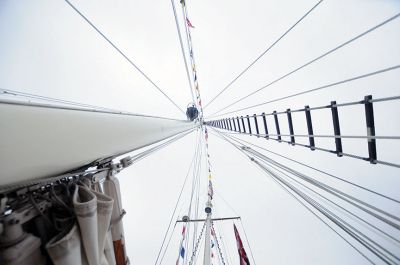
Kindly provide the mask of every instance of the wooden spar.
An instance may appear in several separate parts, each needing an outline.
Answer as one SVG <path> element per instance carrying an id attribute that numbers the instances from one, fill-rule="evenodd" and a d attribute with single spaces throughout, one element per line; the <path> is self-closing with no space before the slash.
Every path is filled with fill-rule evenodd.
<path id="1" fill-rule="evenodd" d="M 198 126 L 194 122 L 124 113 L 111 112 L 36 104 L 14 101 L 0 100 L 0 165 L 1 169 L 0 180 L 0 186 L 11 185 L 31 180 L 55 176 L 81 167 L 98 160 L 123 154 L 160 141 Z"/>
<path id="2" fill-rule="evenodd" d="M 211 221 L 219 221 L 232 220 L 236 220 L 241 218 L 239 217 L 225 217 L 221 218 L 212 218 Z M 205 219 L 195 219 L 191 220 L 178 220 L 176 221 L 177 223 L 182 222 L 184 223 L 189 222 L 203 222 L 207 220 Z"/>

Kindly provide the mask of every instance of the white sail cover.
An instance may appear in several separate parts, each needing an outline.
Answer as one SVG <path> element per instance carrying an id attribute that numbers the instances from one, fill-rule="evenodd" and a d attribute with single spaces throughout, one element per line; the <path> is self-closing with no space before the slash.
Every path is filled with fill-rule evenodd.
<path id="1" fill-rule="evenodd" d="M 63 107 L 56 107 L 47 105 L 22 103 L 14 101 L 0 101 L 0 187 L 35 179 L 50 177 L 67 172 L 85 165 L 99 159 L 122 154 L 140 148 L 167 138 L 181 132 L 187 131 L 197 125 L 191 122 L 148 116 Z"/>

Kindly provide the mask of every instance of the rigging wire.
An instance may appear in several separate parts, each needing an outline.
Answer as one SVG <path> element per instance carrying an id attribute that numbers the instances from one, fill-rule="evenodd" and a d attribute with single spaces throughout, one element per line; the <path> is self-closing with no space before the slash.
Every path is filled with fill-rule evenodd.
<path id="1" fill-rule="evenodd" d="M 129 162 L 133 164 L 141 160 L 155 152 L 165 147 L 178 140 L 191 133 L 194 129 L 191 130 L 178 135 L 171 139 L 156 146 L 146 150 L 131 157 Z"/>
<path id="2" fill-rule="evenodd" d="M 287 188 L 282 184 L 274 178 L 272 178 L 275 182 L 281 186 L 284 190 L 294 198 L 303 206 L 322 222 L 336 234 L 340 237 L 355 250 L 367 260 L 372 264 L 376 264 L 368 257 L 359 249 L 347 239 L 336 230 L 320 216 L 315 213 L 312 209 L 297 197 Z M 242 153 L 247 157 L 251 159 L 245 152 L 227 139 L 222 136 L 221 137 L 221 138 L 231 144 Z"/>
<path id="3" fill-rule="evenodd" d="M 132 66 L 147 80 L 161 93 L 181 112 L 185 115 L 186 115 L 184 111 L 165 93 L 162 89 L 149 78 L 149 76 L 144 73 L 127 55 L 123 52 L 101 31 L 82 13 L 68 0 L 64 0 L 69 6 L 87 22 L 95 31 L 99 34 L 124 58 L 125 58 L 128 63 Z"/>
<path id="4" fill-rule="evenodd" d="M 65 100 L 54 98 L 28 93 L 13 90 L 0 88 L 0 94 L 16 96 L 24 97 L 29 98 L 36 99 L 49 102 L 54 102 L 68 105 L 86 108 L 91 109 L 97 109 L 110 111 L 117 112 L 122 112 L 117 110 L 98 106 L 82 103 Z"/>
<path id="5" fill-rule="evenodd" d="M 347 239 L 336 230 L 320 216 L 315 213 L 312 209 L 297 197 L 286 187 L 278 181 L 277 180 L 273 178 L 273 181 L 277 183 L 280 186 L 290 195 L 303 206 L 316 217 L 342 239 L 355 250 L 363 257 L 369 262 L 372 264 L 376 264 L 368 257 L 359 249 Z"/>
<path id="6" fill-rule="evenodd" d="M 200 190 L 201 180 L 200 173 L 202 169 L 202 155 L 204 151 L 203 148 L 203 140 L 200 132 L 199 146 L 199 150 L 195 165 L 193 168 L 192 191 L 191 191 L 189 208 L 187 214 L 191 219 L 198 219 L 199 215 L 199 204 Z M 198 229 L 198 225 L 195 221 L 193 228 L 193 239 L 191 248 L 195 250 L 195 240 L 197 237 Z M 187 232 L 187 238 L 185 248 L 186 252 L 189 252 L 189 246 L 190 232 Z M 185 254 L 184 261 L 185 265 L 188 261 L 189 257 Z M 188 228 L 192 227 L 190 221 L 187 225 Z"/>
<path id="7" fill-rule="evenodd" d="M 263 160 L 263 162 L 265 162 L 272 168 L 283 175 L 287 177 L 301 186 L 306 189 L 319 196 L 330 203 L 335 206 L 343 212 L 347 213 L 350 218 L 350 215 L 352 219 L 359 222 L 359 223 L 363 223 L 373 228 L 378 231 L 383 235 L 399 244 L 400 244 L 400 240 L 397 239 L 391 235 L 387 233 L 378 227 L 369 222 L 348 210 L 337 203 L 328 198 L 320 193 L 316 191 L 304 184 L 285 173 L 281 170 L 275 166 Z M 380 234 L 375 232 L 377 235 L 381 235 Z M 373 230 L 369 228 L 370 231 L 374 231 Z"/>
<path id="8" fill-rule="evenodd" d="M 317 57 L 298 67 L 294 69 L 282 76 L 267 84 L 260 88 L 241 98 L 217 111 L 209 116 L 213 116 L 218 113 L 232 106 L 249 97 L 270 86 L 282 80 L 296 72 L 306 67 L 332 53 L 344 47 L 362 37 L 374 31 L 392 21 L 400 17 L 400 13 L 397 13 L 397 14 L 389 18 L 375 26 L 371 28 L 343 43 Z"/>
<path id="9" fill-rule="evenodd" d="M 202 151 L 199 157 L 199 167 L 197 179 L 197 187 L 195 197 L 196 197 L 195 202 L 195 219 L 198 219 L 199 217 L 199 206 L 200 194 L 201 180 L 200 173 L 202 170 L 203 163 L 202 165 L 201 161 L 202 163 L 202 155 L 204 151 L 203 148 L 203 139 L 204 138 L 200 137 L 200 141 L 201 151 Z M 198 223 L 196 221 L 194 224 L 194 229 L 193 238 L 197 238 L 198 227 Z M 194 248 L 194 241 L 192 247 Z"/>
<path id="10" fill-rule="evenodd" d="M 384 258 L 390 259 L 368 243 L 363 240 L 347 227 L 343 223 L 348 224 L 342 220 L 335 215 L 331 212 L 322 206 L 314 200 L 300 191 L 266 168 L 256 161 L 254 159 L 253 161 L 272 177 L 276 179 L 287 187 L 293 191 L 304 200 L 307 202 L 330 220 L 338 226 L 354 239 L 364 246 L 379 258 L 386 263 L 391 264 Z"/>
<path id="11" fill-rule="evenodd" d="M 381 197 L 392 201 L 396 203 L 400 204 L 400 201 L 383 194 L 367 188 L 358 184 L 352 182 L 327 172 L 311 166 L 293 159 L 259 146 L 233 136 L 227 135 L 227 133 L 219 132 L 220 133 L 236 142 L 240 143 L 238 144 L 244 144 L 238 141 L 246 142 L 245 143 L 253 146 L 268 152 L 285 159 L 313 170 L 321 173 L 333 178 L 361 189 L 365 191 L 369 192 Z"/>
<path id="12" fill-rule="evenodd" d="M 391 220 L 387 219 L 376 213 L 369 210 L 361 206 L 362 205 L 379 213 L 397 221 L 400 221 L 400 218 L 381 209 L 374 206 L 346 193 L 314 179 L 303 174 L 275 161 L 270 159 L 262 154 L 254 150 L 249 152 L 253 155 L 266 159 L 273 164 L 295 175 L 313 185 L 318 187 L 331 194 L 342 199 L 363 211 L 377 218 L 400 231 L 400 225 L 396 224 Z"/>
<path id="13" fill-rule="evenodd" d="M 295 97 L 313 92 L 324 89 L 350 82 L 365 78 L 376 75 L 395 70 L 399 68 L 400 68 L 400 65 L 396 65 L 389 67 L 375 71 L 360 75 L 349 78 L 339 81 L 307 90 L 302 91 L 297 93 L 295 93 L 282 97 L 271 100 L 253 105 L 243 108 L 238 109 L 228 112 L 222 114 L 214 115 L 220 111 L 216 112 L 210 116 L 208 117 L 216 117 L 233 113 L 265 105 L 275 102 L 281 101 L 286 99 Z"/>
<path id="14" fill-rule="evenodd" d="M 301 197 L 310 204 L 317 209 L 329 219 L 336 224 L 341 228 L 347 233 L 381 259 L 386 263 L 390 264 L 388 261 L 396 263 L 386 255 L 366 241 L 370 240 L 369 241 L 373 244 L 381 248 L 387 253 L 399 261 L 399 258 L 397 257 L 370 238 L 365 235 L 325 208 L 319 204 L 315 201 L 311 201 L 291 187 L 289 188 L 294 191 Z M 263 166 L 252 157 L 245 153 L 247 149 L 240 148 L 232 142 L 217 131 L 221 135 L 220 137 L 230 143 L 236 148 L 243 153 L 254 162 L 261 167 L 274 178 L 279 178 L 279 177 Z M 285 170 L 295 175 L 297 175 L 290 171 L 286 167 Z M 263 157 L 259 157 L 263 160 L 266 159 Z M 279 180 L 279 181 L 283 182 L 280 178 Z M 287 187 L 288 185 L 286 182 L 285 184 Z M 276 166 L 279 166 L 277 162 Z M 255 155 L 258 157 L 258 155 L 254 154 Z M 355 234 L 358 233 L 359 235 Z"/>
<path id="15" fill-rule="evenodd" d="M 334 188 L 292 169 L 277 162 L 254 150 L 249 152 L 250 154 L 255 155 L 261 159 L 266 160 L 275 165 L 313 185 L 341 199 L 363 211 L 382 221 L 396 229 L 400 230 L 400 226 L 392 221 L 362 206 L 363 205 L 371 209 L 395 220 L 400 222 L 399 218 L 372 205 L 369 204 L 339 190 Z M 246 153 L 249 147 L 246 147 Z"/>
<path id="16" fill-rule="evenodd" d="M 22 101 L 8 100 L 0 99 L 0 103 L 2 104 L 15 105 L 33 107 L 53 109 L 78 111 L 91 112 L 109 114 L 129 116 L 139 117 L 154 118 L 161 119 L 178 121 L 182 121 L 182 120 L 171 118 L 157 116 L 151 115 L 139 114 L 130 112 L 126 112 L 115 110 L 89 109 L 91 108 L 84 107 L 80 107 L 49 104 L 34 102 L 29 101 L 29 102 Z"/>
<path id="17" fill-rule="evenodd" d="M 195 248 L 192 252 L 192 254 L 188 264 L 191 265 L 193 265 L 193 261 L 194 263 L 196 259 L 197 261 L 197 251 L 201 240 L 203 235 L 204 230 L 206 226 L 206 222 L 204 222 L 204 223 L 199 236 L 196 242 Z"/>
<path id="18" fill-rule="evenodd" d="M 253 61 L 237 76 L 227 85 L 213 98 L 205 105 L 204 110 L 217 98 L 224 92 L 234 83 L 246 72 L 260 59 L 270 50 L 280 41 L 294 28 L 304 19 L 320 4 L 324 1 L 322 0 L 321 0 L 316 4 L 309 10 L 294 24 L 288 29 L 274 42 L 264 51 Z"/>
<path id="19" fill-rule="evenodd" d="M 155 262 L 155 265 L 157 265 L 158 261 L 164 245 L 165 241 L 174 217 L 181 197 L 188 178 L 190 170 L 191 169 L 197 155 L 199 146 L 199 140 L 197 140 L 198 144 L 197 143 L 196 148 L 191 162 L 186 175 L 181 189 L 176 203 L 170 219 L 168 227 L 163 239 L 162 243 Z M 161 264 L 165 254 L 165 251 L 164 254 L 161 259 L 159 264 Z M 172 238 L 172 234 L 171 232 L 171 236 Z M 168 247 L 167 245 L 166 250 Z M 200 138 L 199 135 L 198 138 Z M 169 241 L 168 244 L 169 246 Z"/>
<path id="20" fill-rule="evenodd" d="M 198 209 L 198 205 L 196 202 L 196 195 L 198 192 L 199 187 L 198 186 L 198 179 L 200 178 L 201 164 L 201 159 L 203 151 L 202 144 L 202 134 L 200 130 L 199 135 L 200 133 L 199 140 L 199 150 L 198 155 L 195 161 L 195 165 L 193 168 L 192 188 L 190 196 L 190 202 L 189 206 L 188 215 L 191 219 L 192 217 L 192 211 L 193 201 L 195 201 L 194 204 L 194 218 L 196 218 L 196 209 Z M 188 250 L 190 235 L 190 230 L 191 224 L 190 221 L 187 225 L 188 233 L 186 234 L 185 249 Z M 192 248 L 194 249 L 195 245 L 194 239 L 196 238 L 197 230 L 197 223 L 194 224 L 193 235 L 194 235 Z M 185 255 L 186 263 L 188 257 L 186 256 Z"/>
<path id="21" fill-rule="evenodd" d="M 245 236 L 246 241 L 249 248 L 252 259 L 254 263 L 255 265 L 256 263 L 254 257 L 253 252 L 250 245 L 247 234 L 246 232 L 243 224 L 241 218 L 239 218 L 240 223 Z"/>
<path id="22" fill-rule="evenodd" d="M 220 246 L 217 233 L 214 226 L 214 222 L 212 220 L 211 223 L 211 228 L 213 232 L 214 239 L 217 246 L 219 257 L 220 264 L 222 262 L 223 265 L 226 265 L 225 260 L 223 256 L 222 250 Z"/>
<path id="23" fill-rule="evenodd" d="M 313 137 L 314 138 L 331 138 L 352 139 L 369 139 L 367 140 L 374 139 L 378 139 L 395 140 L 399 140 L 400 136 L 392 136 L 384 135 L 386 136 L 366 135 L 318 135 L 312 134 L 308 135 L 300 134 L 266 134 L 258 133 L 260 134 L 256 134 L 261 137 L 274 136 L 294 137 L 305 138 Z M 228 132 L 231 134 L 253 135 L 255 135 L 254 133 L 242 132 Z"/>
<path id="24" fill-rule="evenodd" d="M 351 201 L 352 200 L 382 214 L 395 220 L 400 221 L 400 218 L 394 215 L 380 209 L 363 201 L 341 191 L 316 180 L 305 175 L 273 160 L 260 153 L 249 147 L 244 145 L 243 148 L 248 152 L 252 154 L 267 160 L 281 168 L 287 171 L 320 188 L 334 195 L 339 197 L 355 206 L 364 211 L 385 222 L 395 228 L 400 230 L 400 226 L 393 222 L 382 217 L 382 216 L 378 215 Z"/>
<path id="25" fill-rule="evenodd" d="M 216 222 L 218 230 L 220 231 L 220 237 L 219 237 L 221 241 L 222 248 L 225 256 L 227 257 L 227 261 L 225 261 L 229 264 L 233 264 L 231 256 L 229 252 L 229 250 L 226 246 L 225 240 L 225 236 L 223 230 L 219 224 L 220 223 Z"/>
<path id="26" fill-rule="evenodd" d="M 181 48 L 182 56 L 184 61 L 186 73 L 189 85 L 189 89 L 191 94 L 193 104 L 194 102 L 195 104 L 195 99 L 193 91 L 193 88 L 189 72 L 188 67 L 188 65 L 185 53 L 183 42 L 179 25 L 176 9 L 175 5 L 174 0 L 171 0 L 171 3 L 174 15 L 176 27 L 178 35 Z"/>

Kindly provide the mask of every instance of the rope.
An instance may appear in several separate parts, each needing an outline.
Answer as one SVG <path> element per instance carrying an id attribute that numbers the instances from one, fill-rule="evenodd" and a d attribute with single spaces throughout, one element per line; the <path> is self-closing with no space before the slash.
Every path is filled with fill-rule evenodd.
<path id="1" fill-rule="evenodd" d="M 302 112 L 315 110 L 324 109 L 329 109 L 333 107 L 340 107 L 356 105 L 364 104 L 368 103 L 381 102 L 396 100 L 400 100 L 400 96 L 394 96 L 390 97 L 381 98 L 366 100 L 362 100 L 350 102 L 338 104 L 326 105 L 308 108 L 307 109 L 303 108 L 290 110 L 282 111 L 274 113 L 275 112 L 269 113 L 267 113 L 256 115 L 256 117 L 268 116 L 272 116 L 276 114 L 285 114 L 289 113 Z"/>
<path id="2" fill-rule="evenodd" d="M 254 162 L 258 165 L 266 172 L 272 177 L 280 182 L 294 192 L 304 200 L 307 202 L 322 214 L 338 226 L 344 231 L 361 244 L 386 263 L 389 264 L 384 258 L 389 258 L 385 255 L 382 255 L 382 253 L 363 240 L 342 223 L 343 220 L 332 214 L 330 211 L 323 207 L 314 200 L 300 191 L 266 168 L 264 167 L 256 161 Z M 346 224 L 348 223 L 343 222 Z"/>
<path id="3" fill-rule="evenodd" d="M 242 143 L 238 141 L 246 142 L 245 143 L 263 150 L 287 160 L 303 166 L 323 174 L 340 181 L 346 183 L 363 190 L 374 194 L 381 197 L 392 201 L 396 203 L 400 204 L 400 201 L 383 194 L 367 188 L 358 184 L 349 181 L 327 172 L 298 161 L 285 156 L 267 149 L 251 143 L 233 136 L 227 135 L 226 133 L 218 132 L 220 133 L 236 142 L 240 144 L 242 144 Z"/>
<path id="4" fill-rule="evenodd" d="M 202 140 L 201 133 L 200 131 L 199 143 L 200 145 L 198 154 L 195 161 L 195 165 L 193 168 L 192 188 L 190 196 L 190 202 L 189 206 L 188 215 L 190 218 L 192 215 L 192 208 L 193 200 L 197 201 L 196 200 L 195 195 L 198 191 L 199 188 L 197 184 L 198 184 L 198 180 L 200 177 L 201 163 L 201 158 L 203 150 L 200 148 L 202 145 Z M 186 242 L 185 243 L 185 249 L 188 249 L 190 233 L 188 232 L 186 236 L 187 238 Z M 194 234 L 195 235 L 197 231 L 197 225 L 195 222 L 194 227 L 193 235 Z M 190 221 L 187 225 L 188 231 L 190 231 L 191 224 Z M 194 207 L 195 209 L 199 207 L 198 206 L 195 201 Z M 192 248 L 196 247 L 195 246 L 193 240 L 193 244 Z M 196 238 L 195 236 L 192 238 Z M 196 219 L 196 214 L 195 217 Z"/>
<path id="5" fill-rule="evenodd" d="M 273 178 L 273 182 L 274 181 L 280 186 L 290 195 L 298 202 L 316 217 L 330 229 L 337 235 L 342 239 L 350 246 L 355 250 L 370 263 L 375 265 L 375 263 L 369 258 L 359 249 L 342 235 L 337 231 L 329 224 L 313 211 L 312 211 L 310 207 L 308 206 L 291 192 L 290 192 L 288 188 L 287 188 L 278 181 L 277 180 Z"/>
<path id="6" fill-rule="evenodd" d="M 336 151 L 318 147 L 313 146 L 312 148 L 316 150 L 327 152 L 332 154 L 336 154 L 353 158 L 365 161 L 369 161 L 369 158 L 351 154 L 340 152 L 337 153 Z M 311 146 L 294 142 L 282 140 L 283 139 L 268 138 L 272 140 L 280 142 L 284 142 L 294 146 L 299 146 L 307 148 L 311 148 Z M 386 161 L 374 160 L 374 163 L 393 167 L 400 168 L 400 164 L 391 163 Z M 229 134 L 238 134 L 240 133 L 230 132 L 226 132 Z M 244 133 L 242 134 L 246 134 L 248 133 Z"/>
<path id="7" fill-rule="evenodd" d="M 287 188 L 274 178 L 271 178 L 287 192 L 293 197 L 303 206 L 328 227 L 354 249 L 367 260 L 372 264 L 376 264 L 363 253 L 357 247 L 344 237 L 330 225 L 314 212 L 313 212 L 309 206 L 308 206 L 293 194 L 290 192 L 288 188 Z M 254 158 L 251 157 L 244 153 L 244 151 L 226 138 L 222 136 L 220 137 L 232 145 L 247 157 L 251 159 L 251 161 L 255 162 Z"/>
<path id="8" fill-rule="evenodd" d="M 399 225 L 359 205 L 361 204 L 371 209 L 395 220 L 400 221 L 398 217 L 384 211 L 378 208 L 356 198 L 341 191 L 327 185 L 321 182 L 311 178 L 301 173 L 283 165 L 269 158 L 258 152 L 252 150 L 245 146 L 247 148 L 242 149 L 235 145 L 231 141 L 224 137 L 225 140 L 229 142 L 233 145 L 240 150 L 244 152 L 250 152 L 250 154 L 255 155 L 259 158 L 281 168 L 286 171 L 294 175 L 327 192 L 347 202 L 361 210 L 369 214 L 391 226 L 397 229 L 400 229 Z M 359 204 L 353 203 L 355 202 L 359 203 Z"/>
<path id="9" fill-rule="evenodd" d="M 358 248 L 345 238 L 339 233 L 331 226 L 319 216 L 314 212 L 305 204 L 298 198 L 294 195 L 284 186 L 278 181 L 274 178 L 273 179 L 274 181 L 278 183 L 281 187 L 293 197 L 308 210 L 322 222 L 326 225 L 334 232 L 361 255 L 366 259 L 372 264 L 375 264 L 372 260 L 368 258 L 365 254 L 361 252 Z M 234 144 L 227 139 L 226 138 L 222 138 L 226 141 L 231 144 L 237 149 L 241 152 L 247 157 L 249 158 L 254 162 L 255 160 L 246 154 L 245 155 L 244 151 Z"/>
<path id="10" fill-rule="evenodd" d="M 147 80 L 161 93 L 181 112 L 185 115 L 186 115 L 184 111 L 167 95 L 164 91 L 149 78 L 135 63 L 123 52 L 101 31 L 84 15 L 68 0 L 64 0 L 71 8 L 83 18 L 86 22 L 112 46 L 128 63 L 132 66 Z"/>
<path id="11" fill-rule="evenodd" d="M 318 138 L 337 138 L 358 139 L 378 139 L 395 140 L 399 140 L 400 136 L 382 136 L 370 135 L 366 136 L 362 135 L 315 135 L 295 134 L 261 134 L 242 132 L 228 132 L 231 134 L 240 134 L 264 137 L 277 136 L 294 137 L 307 138 L 311 137 Z"/>
<path id="12" fill-rule="evenodd" d="M 274 84 L 280 81 L 298 71 L 325 57 L 326 56 L 344 47 L 358 39 L 372 32 L 390 22 L 396 19 L 400 16 L 400 13 L 399 13 L 395 15 L 382 22 L 377 25 L 358 35 L 328 51 L 295 69 L 262 87 L 245 96 L 223 108 L 212 114 L 211 116 L 213 116 L 217 113 L 221 112 L 227 108 L 232 106 L 245 99 Z"/>
<path id="13" fill-rule="evenodd" d="M 188 264 L 191 265 L 193 265 L 193 262 L 196 255 L 196 253 L 198 249 L 200 242 L 201 239 L 204 231 L 205 225 L 206 227 L 206 222 L 204 222 L 204 223 L 199 236 L 196 242 L 196 244 L 191 257 Z"/>
<path id="14" fill-rule="evenodd" d="M 223 265 L 226 265 L 224 258 L 222 254 L 222 250 L 221 250 L 219 242 L 218 237 L 215 230 L 213 221 L 211 221 L 212 230 L 214 235 L 214 238 L 216 242 L 217 247 L 219 254 L 220 259 Z"/>
<path id="15" fill-rule="evenodd" d="M 227 85 L 213 98 L 211 100 L 204 108 L 205 109 L 217 98 L 224 92 L 235 82 L 246 72 L 260 59 L 271 49 L 281 40 L 294 28 L 304 19 L 321 3 L 324 1 L 322 0 L 321 0 L 316 4 L 309 10 L 294 24 L 288 29 L 274 42 L 264 51 L 237 76 Z"/>
<path id="16" fill-rule="evenodd" d="M 199 141 L 196 142 L 198 142 L 192 159 L 186 175 L 183 183 L 173 211 L 171 217 L 165 234 L 160 248 L 155 262 L 154 264 L 157 265 L 158 261 L 164 245 L 165 241 L 174 217 L 181 197 L 189 175 L 190 170 L 194 162 L 198 152 L 199 146 Z M 164 254 L 160 260 L 160 264 L 162 263 L 164 256 L 169 244 L 169 241 L 168 244 L 165 250 Z M 171 236 L 172 238 L 172 234 L 171 232 Z"/>
<path id="17" fill-rule="evenodd" d="M 364 240 L 360 238 L 363 237 L 376 245 L 378 245 L 377 243 L 369 238 L 364 234 L 352 226 L 323 206 L 299 190 L 265 167 L 261 165 L 256 161 L 254 162 L 264 170 L 272 177 L 276 179 L 292 190 L 303 199 L 310 204 L 329 219 L 341 228 L 356 240 L 363 245 L 378 257 L 388 264 L 390 264 L 385 259 L 385 258 L 393 262 L 392 260 L 380 251 Z M 357 232 L 360 235 L 356 235 Z M 388 251 L 384 249 L 388 254 Z"/>
<path id="18" fill-rule="evenodd" d="M 169 145 L 178 140 L 191 133 L 194 130 L 189 130 L 191 131 L 185 132 L 163 143 L 144 151 L 140 153 L 135 155 L 136 156 L 131 157 L 130 162 L 131 164 L 136 163 L 150 155 L 159 150 Z"/>
<path id="19" fill-rule="evenodd" d="M 6 95 L 19 96 L 28 98 L 37 99 L 49 102 L 55 102 L 73 106 L 75 106 L 92 109 L 98 109 L 111 111 L 116 112 L 121 112 L 121 111 L 116 110 L 98 106 L 92 105 L 76 102 L 65 100 L 54 98 L 27 93 L 13 90 L 5 89 L 0 88 L 0 93 Z"/>
<path id="20" fill-rule="evenodd" d="M 369 214 L 377 218 L 391 226 L 399 230 L 400 230 L 400 225 L 397 224 L 359 205 L 353 202 L 356 202 L 365 206 L 390 218 L 400 222 L 400 218 L 383 210 L 365 202 L 339 190 L 323 183 L 307 176 L 273 160 L 256 151 L 252 150 L 245 149 L 245 152 L 249 152 L 254 155 L 264 160 L 264 159 L 277 166 L 292 174 L 297 176 L 307 182 L 318 187 L 331 194 L 347 202 Z"/>
<path id="21" fill-rule="evenodd" d="M 67 110 L 78 111 L 91 112 L 108 114 L 121 115 L 139 117 L 153 118 L 169 120 L 178 121 L 183 121 L 176 119 L 163 117 L 150 115 L 140 114 L 115 110 L 97 109 L 93 109 L 85 107 L 78 107 L 68 106 L 49 104 L 18 101 L 0 99 L 0 103 L 3 104 L 15 105 L 24 106 L 34 107 L 45 108 L 54 109 Z"/>
<path id="22" fill-rule="evenodd" d="M 261 106 L 291 98 L 310 93 L 327 88 L 335 86 L 354 81 L 372 76 L 380 74 L 394 70 L 400 68 L 400 65 L 396 65 L 390 67 L 371 72 L 357 76 L 346 79 L 325 85 L 315 88 L 296 93 L 286 96 L 278 98 L 258 104 L 252 105 L 248 107 L 237 109 L 233 111 L 227 112 L 222 114 L 216 115 L 215 114 L 223 110 L 221 109 L 220 111 L 216 112 L 209 117 L 216 117 L 233 113 L 253 108 Z"/>
<path id="23" fill-rule="evenodd" d="M 380 232 L 382 234 L 394 241 L 398 244 L 400 244 L 400 240 L 397 239 L 391 235 L 387 233 L 378 227 L 374 225 L 369 222 L 346 209 L 337 203 L 324 196 L 320 193 L 314 190 L 295 179 L 282 171 L 275 166 L 271 164 L 269 164 L 269 166 L 278 172 L 287 177 L 298 184 L 299 185 L 315 194 L 316 194 L 325 200 L 329 202 L 344 212 L 350 215 L 356 219 Z"/>
<path id="24" fill-rule="evenodd" d="M 249 248 L 250 252 L 254 265 L 256 264 L 253 253 L 252 249 L 249 242 L 248 237 L 243 224 L 241 218 L 239 220 L 240 222 L 245 236 L 246 242 Z"/>

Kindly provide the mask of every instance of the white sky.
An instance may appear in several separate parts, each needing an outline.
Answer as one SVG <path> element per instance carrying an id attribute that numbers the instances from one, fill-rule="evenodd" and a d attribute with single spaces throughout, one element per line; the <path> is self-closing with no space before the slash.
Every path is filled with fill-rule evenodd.
<path id="1" fill-rule="evenodd" d="M 36 1 L 0 0 L 0 88 L 14 90 L 146 114 L 183 118 L 170 103 L 145 80 L 63 1 L 40 0 Z M 242 218 L 252 247 L 257 264 L 366 264 L 364 259 L 229 145 L 210 134 L 209 144 L 216 193 L 221 194 Z M 189 17 L 196 28 L 192 32 L 201 92 L 205 104 L 309 9 L 314 5 L 317 1 L 284 1 L 188 0 Z M 121 0 L 111 1 L 72 1 L 91 20 L 173 99 L 183 108 L 190 102 L 190 98 L 170 1 Z M 379 0 L 339 1 L 324 2 L 206 110 L 207 115 L 262 86 L 300 65 L 394 15 L 400 11 L 400 1 Z M 194 151 L 195 133 L 131 167 L 119 175 L 122 186 L 123 202 L 128 215 L 124 218 L 128 253 L 133 264 L 153 264 L 177 197 Z M 236 105 L 232 110 L 399 64 L 400 60 L 400 18 L 254 96 Z M 333 155 L 263 140 L 243 137 L 250 141 L 399 199 L 399 170 L 348 158 L 338 158 Z M 375 98 L 399 95 L 399 69 L 391 72 L 246 111 L 241 114 L 249 114 L 328 104 L 332 100 L 343 102 L 359 100 L 370 93 Z M 398 135 L 400 110 L 398 102 L 375 104 L 376 135 Z M 365 135 L 365 126 L 363 106 L 349 108 L 340 112 L 342 135 Z M 380 140 L 378 144 L 378 158 L 398 163 L 399 141 Z M 332 134 L 332 129 L 328 111 L 313 115 L 315 134 Z M 221 226 L 233 265 L 238 263 L 231 221 Z M 400 207 L 342 186 L 342 188 L 400 216 Z M 180 227 L 177 228 L 163 264 L 174 264 L 178 253 Z M 344 151 L 366 156 L 367 150 L 365 140 L 344 142 Z M 216 195 L 216 216 L 231 216 L 236 214 Z M 306 133 L 304 117 L 294 115 L 295 133 Z M 187 188 L 179 209 L 184 214 L 190 192 Z M 334 148 L 334 141 L 318 141 L 322 147 Z M 399 256 L 400 249 L 387 245 Z M 207 175 L 205 171 L 202 176 L 204 185 Z M 201 199 L 201 209 L 205 200 L 204 195 Z M 325 181 L 320 175 L 312 175 Z"/>

